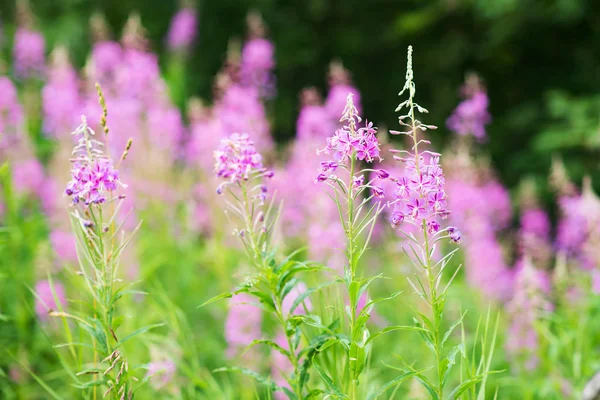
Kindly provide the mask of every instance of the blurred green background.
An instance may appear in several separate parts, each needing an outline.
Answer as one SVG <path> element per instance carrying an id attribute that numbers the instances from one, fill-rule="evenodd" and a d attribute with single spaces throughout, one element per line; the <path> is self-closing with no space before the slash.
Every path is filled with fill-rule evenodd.
<path id="1" fill-rule="evenodd" d="M 427 105 L 432 114 L 427 121 L 441 126 L 432 139 L 438 143 L 446 142 L 450 136 L 443 123 L 459 100 L 458 89 L 467 72 L 476 72 L 486 81 L 490 98 L 493 121 L 489 128 L 490 139 L 485 145 L 502 180 L 513 188 L 525 174 L 532 175 L 545 183 L 552 155 L 558 153 L 562 155 L 573 178 L 579 181 L 584 174 L 596 175 L 595 186 L 599 188 L 598 160 L 600 144 L 600 0 L 257 0 L 207 0 L 195 2 L 200 17 L 199 36 L 188 62 L 188 93 L 211 99 L 213 78 L 225 59 L 229 38 L 245 38 L 245 15 L 252 8 L 261 12 L 276 46 L 277 96 L 272 103 L 274 136 L 282 143 L 293 136 L 299 104 L 298 93 L 303 87 L 315 85 L 325 93 L 327 66 L 332 59 L 340 59 L 352 73 L 354 81 L 362 93 L 364 115 L 380 125 L 395 126 L 394 108 L 398 101 L 396 95 L 404 81 L 406 46 L 412 44 L 415 49 L 415 70 L 420 102 Z M 37 17 L 37 24 L 50 42 L 49 48 L 58 43 L 65 44 L 71 49 L 73 61 L 80 66 L 85 63 L 91 41 L 88 26 L 90 14 L 99 11 L 104 14 L 117 38 L 130 12 L 138 11 L 154 48 L 165 62 L 165 38 L 171 18 L 179 6 L 178 1 L 156 0 L 31 0 L 31 6 Z M 8 59 L 15 22 L 15 0 L 0 0 L 0 15 L 3 25 L 3 55 Z"/>

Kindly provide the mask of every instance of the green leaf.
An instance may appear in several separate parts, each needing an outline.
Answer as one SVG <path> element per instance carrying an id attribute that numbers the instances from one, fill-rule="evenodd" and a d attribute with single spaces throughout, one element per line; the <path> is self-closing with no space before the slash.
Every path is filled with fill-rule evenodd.
<path id="1" fill-rule="evenodd" d="M 462 383 L 451 392 L 448 398 L 449 400 L 453 400 L 457 399 L 467 390 L 471 387 L 482 381 L 482 380 L 484 376 L 482 375 L 477 375 L 472 377 L 468 380 Z"/>
<path id="2" fill-rule="evenodd" d="M 389 332 L 401 330 L 406 331 L 428 332 L 427 330 L 421 327 L 415 326 L 403 326 L 400 325 L 396 326 L 390 326 L 385 328 L 380 331 L 375 333 L 368 338 L 366 342 L 367 345 L 369 343 L 378 337 L 385 334 Z"/>
<path id="3" fill-rule="evenodd" d="M 158 324 L 149 325 L 141 328 L 128 335 L 121 339 L 117 345 L 116 344 L 115 349 L 119 347 L 129 340 L 136 336 L 146 332 L 152 329 L 166 325 L 163 323 L 156 323 Z"/>
<path id="4" fill-rule="evenodd" d="M 365 365 L 366 353 L 365 348 L 361 345 L 355 341 L 350 344 L 349 357 L 349 366 L 351 375 L 355 381 L 357 380 L 363 370 Z"/>
<path id="5" fill-rule="evenodd" d="M 272 348 L 277 351 L 281 354 L 289 358 L 291 358 L 291 354 L 290 352 L 271 340 L 261 339 L 257 339 L 259 340 L 254 340 L 245 348 L 244 352 L 246 352 L 250 349 L 256 345 L 260 344 L 264 344 Z"/>
<path id="6" fill-rule="evenodd" d="M 89 318 L 91 325 L 88 323 L 84 323 L 80 322 L 79 326 L 90 334 L 96 341 L 98 345 L 101 352 L 107 355 L 108 351 L 108 341 L 104 331 L 101 325 L 100 321 L 94 318 Z"/>
<path id="7" fill-rule="evenodd" d="M 463 354 L 465 353 L 465 348 L 463 343 L 456 346 L 450 351 L 448 355 L 445 359 L 446 362 L 444 367 L 441 372 L 443 375 L 443 383 L 445 384 L 452 368 L 455 363 L 456 356 L 459 352 Z"/>
<path id="8" fill-rule="evenodd" d="M 341 391 L 335 384 L 331 377 L 330 378 L 324 370 L 316 363 L 312 365 L 314 366 L 314 368 L 320 376 L 328 389 L 340 399 L 344 399 L 349 398 L 341 392 Z"/>
<path id="9" fill-rule="evenodd" d="M 270 312 L 274 312 L 276 311 L 276 307 L 274 302 L 270 295 L 270 294 L 259 291 L 249 291 L 248 294 L 252 295 L 258 298 L 261 305 L 263 305 L 265 310 Z"/>
<path id="10" fill-rule="evenodd" d="M 467 312 L 463 313 L 459 319 L 453 323 L 451 327 L 447 330 L 441 342 L 441 347 L 443 348 L 444 345 L 448 339 L 455 328 L 462 323 L 463 320 L 466 313 Z"/>
<path id="11" fill-rule="evenodd" d="M 234 295 L 230 292 L 224 292 L 226 293 L 222 293 L 206 301 L 198 306 L 197 308 L 200 308 L 219 300 L 229 298 L 230 298 Z"/>
<path id="12" fill-rule="evenodd" d="M 100 378 L 100 379 L 88 381 L 89 382 L 82 383 L 72 384 L 73 387 L 80 389 L 86 389 L 88 388 L 101 386 L 107 383 L 108 383 L 108 379 L 104 378 Z"/>
<path id="13" fill-rule="evenodd" d="M 328 327 L 323 325 L 319 316 L 315 315 L 295 315 L 288 320 L 288 321 L 294 325 L 301 323 L 305 323 L 307 325 L 317 328 L 321 329 L 331 334 L 332 336 L 336 334 Z"/>
<path id="14" fill-rule="evenodd" d="M 246 292 L 251 288 L 250 284 L 245 284 L 240 287 L 232 292 L 228 292 L 222 293 L 206 301 L 198 306 L 197 308 L 200 308 L 219 300 L 227 298 L 230 298 L 237 294 L 241 293 Z"/>
<path id="15" fill-rule="evenodd" d="M 298 296 L 294 301 L 288 312 L 292 314 L 295 309 L 309 296 L 313 293 L 333 284 L 338 283 L 335 281 L 330 281 L 316 287 L 308 289 L 303 293 Z"/>
<path id="16" fill-rule="evenodd" d="M 411 371 L 405 373 L 390 381 L 386 383 L 383 387 L 379 388 L 375 393 L 370 394 L 367 400 L 374 400 L 378 398 L 378 397 L 382 395 L 390 389 L 395 387 L 405 381 L 405 380 L 414 376 L 418 373 Z"/>
<path id="17" fill-rule="evenodd" d="M 213 373 L 220 372 L 238 372 L 243 374 L 252 378 L 257 382 L 266 386 L 269 390 L 274 391 L 282 391 L 281 387 L 280 387 L 269 378 L 269 377 L 261 375 L 253 371 L 246 368 L 238 367 L 222 367 L 224 368 L 219 368 L 212 371 Z"/>

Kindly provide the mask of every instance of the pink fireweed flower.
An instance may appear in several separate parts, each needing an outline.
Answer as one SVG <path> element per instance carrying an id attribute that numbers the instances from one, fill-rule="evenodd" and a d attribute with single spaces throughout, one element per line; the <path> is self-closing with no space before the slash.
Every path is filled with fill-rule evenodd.
<path id="1" fill-rule="evenodd" d="M 259 91 L 256 87 L 244 85 L 234 82 L 230 82 L 223 87 L 222 92 L 213 108 L 214 115 L 220 122 L 222 131 L 227 135 L 233 132 L 246 132 L 251 133 L 256 147 L 260 152 L 267 152 L 273 149 L 274 145 L 264 105 L 261 100 Z"/>
<path id="2" fill-rule="evenodd" d="M 256 305 L 256 301 L 254 297 L 245 293 L 241 293 L 231 297 L 228 314 L 225 323 L 225 339 L 228 344 L 228 348 L 227 353 L 228 357 L 234 357 L 254 340 L 261 337 L 261 333 L 262 313 L 260 308 Z"/>
<path id="3" fill-rule="evenodd" d="M 341 63 L 337 62 L 334 62 L 330 64 L 329 79 L 330 89 L 325 102 L 325 108 L 329 114 L 330 118 L 337 119 L 340 114 L 342 114 L 346 106 L 348 94 L 352 94 L 354 103 L 359 114 L 361 111 L 361 98 L 360 93 L 357 88 L 351 85 L 351 80 L 349 71 L 345 69 Z"/>
<path id="4" fill-rule="evenodd" d="M 20 140 L 21 127 L 23 120 L 23 111 L 19 101 L 16 88 L 12 81 L 7 76 L 0 76 L 0 151 L 4 151 Z"/>
<path id="5" fill-rule="evenodd" d="M 370 162 L 379 157 L 379 143 L 375 135 L 376 129 L 372 123 L 366 122 L 364 127 L 358 128 L 357 126 L 361 121 L 358 111 L 353 102 L 353 96 L 350 92 L 346 99 L 346 107 L 344 108 L 340 122 L 346 122 L 346 125 L 336 131 L 332 137 L 327 138 L 327 146 L 319 152 L 332 155 L 335 161 L 341 164 L 346 164 L 349 159 L 362 160 Z"/>
<path id="6" fill-rule="evenodd" d="M 251 175 L 258 173 L 268 176 L 272 174 L 264 169 L 262 162 L 262 156 L 259 154 L 254 146 L 254 142 L 250 139 L 249 135 L 245 133 L 240 134 L 234 133 L 228 138 L 222 140 L 219 149 L 214 152 L 215 164 L 215 170 L 217 177 L 228 180 L 226 183 L 238 183 L 250 179 Z M 222 191 L 223 184 L 219 187 L 218 191 Z"/>
<path id="7" fill-rule="evenodd" d="M 16 75 L 22 78 L 28 78 L 41 75 L 43 73 L 45 65 L 45 41 L 42 34 L 25 28 L 19 28 L 15 34 L 13 49 L 13 56 Z"/>
<path id="8" fill-rule="evenodd" d="M 519 359 L 523 364 L 526 370 L 533 370 L 537 365 L 538 334 L 535 328 L 536 321 L 554 310 L 554 306 L 548 299 L 551 289 L 551 283 L 550 278 L 546 272 L 535 268 L 527 257 L 518 262 L 516 270 L 515 287 L 513 296 L 507 306 L 507 310 L 512 319 L 508 334 L 507 351 L 513 360 Z"/>
<path id="9" fill-rule="evenodd" d="M 107 194 L 116 190 L 118 186 L 127 187 L 120 181 L 118 171 L 113 165 L 112 161 L 104 155 L 101 149 L 102 143 L 90 138 L 95 134 L 87 125 L 85 117 L 82 117 L 82 123 L 73 134 L 82 136 L 73 152 L 78 156 L 73 161 L 73 166 L 71 170 L 71 175 L 72 179 L 68 182 L 65 193 L 70 196 L 75 204 L 82 203 L 87 206 L 93 204 L 103 204 L 107 199 Z"/>
<path id="10" fill-rule="evenodd" d="M 445 219 L 449 214 L 447 207 L 447 198 L 444 188 L 445 181 L 442 169 L 439 163 L 439 154 L 430 152 L 424 152 L 430 156 L 430 163 L 425 163 L 424 157 L 415 153 L 408 157 L 394 157 L 405 163 L 404 176 L 395 180 L 397 188 L 394 193 L 395 197 L 393 201 L 394 209 L 393 214 L 405 221 L 420 226 L 426 225 L 439 218 Z"/>
<path id="11" fill-rule="evenodd" d="M 463 91 L 467 97 L 464 101 L 459 104 L 447 121 L 447 125 L 450 130 L 461 136 L 471 135 L 481 141 L 485 139 L 486 135 L 485 126 L 490 122 L 491 118 L 488 109 L 489 100 L 485 91 L 479 83 L 478 78 L 471 82 L 467 82 Z"/>
<path id="12" fill-rule="evenodd" d="M 251 12 L 247 18 L 250 39 L 246 41 L 242 50 L 240 70 L 241 83 L 245 86 L 251 87 L 257 89 L 261 98 L 269 98 L 273 96 L 275 92 L 275 77 L 272 71 L 275 65 L 274 56 L 275 47 L 271 41 L 265 38 L 266 31 L 263 20 L 259 14 Z"/>
<path id="13" fill-rule="evenodd" d="M 274 45 L 269 40 L 262 38 L 255 38 L 246 42 L 242 51 L 241 68 L 240 73 L 243 84 L 257 88 L 262 98 L 270 98 L 274 95 L 275 89 L 275 78 L 272 72 L 275 64 L 273 55 L 274 53 Z"/>
<path id="14" fill-rule="evenodd" d="M 187 7 L 179 10 L 172 19 L 168 35 L 168 45 L 170 49 L 178 51 L 183 50 L 187 50 L 195 39 L 197 27 L 197 17 L 194 9 Z"/>
<path id="15" fill-rule="evenodd" d="M 55 55 L 53 64 L 49 70 L 48 80 L 42 91 L 42 106 L 44 118 L 44 133 L 57 137 L 71 127 L 77 123 L 82 105 L 82 100 L 79 91 L 79 84 L 78 77 L 76 72 L 69 62 L 66 54 L 66 50 L 59 48 L 52 53 Z"/>
<path id="16" fill-rule="evenodd" d="M 576 260 L 581 268 L 588 270 L 595 268 L 600 264 L 600 254 L 597 249 L 600 244 L 600 204 L 600 200 L 593 191 L 590 180 L 586 178 L 582 193 L 574 196 L 564 196 L 559 199 L 559 203 L 561 211 L 561 218 L 558 225 L 556 244 L 558 248 L 569 256 Z"/>
<path id="17" fill-rule="evenodd" d="M 118 42 L 110 41 L 101 41 L 94 44 L 91 55 L 91 62 L 88 69 L 91 76 L 91 79 L 105 85 L 113 81 L 119 67 L 123 59 L 123 50 L 121 46 Z"/>
<path id="18" fill-rule="evenodd" d="M 445 234 L 454 242 L 460 242 L 462 237 L 459 231 L 455 228 L 442 229 L 439 220 L 447 218 L 450 213 L 447 207 L 447 196 L 445 190 L 445 178 L 443 170 L 439 162 L 441 154 L 425 150 L 420 150 L 419 145 L 429 145 L 429 141 L 420 138 L 418 133 L 438 128 L 432 125 L 428 125 L 416 119 L 417 112 L 422 114 L 429 112 L 414 101 L 416 89 L 413 79 L 412 58 L 412 46 L 408 47 L 408 58 L 405 84 L 399 95 L 408 91 L 408 98 L 398 105 L 396 112 L 406 109 L 406 113 L 398 118 L 400 125 L 406 129 L 402 132 L 389 131 L 393 134 L 402 134 L 408 136 L 412 141 L 413 145 L 410 151 L 406 150 L 390 150 L 394 155 L 394 159 L 403 163 L 402 176 L 395 178 L 391 178 L 396 184 L 391 215 L 391 225 L 396 228 L 406 223 L 418 227 L 432 235 Z M 405 230 L 400 230 L 406 234 Z"/>
<path id="19" fill-rule="evenodd" d="M 519 251 L 523 255 L 528 254 L 534 263 L 542 267 L 546 266 L 551 257 L 550 231 L 551 229 L 550 219 L 545 211 L 539 208 L 528 208 L 523 211 L 521 215 L 521 226 L 519 231 L 518 240 Z"/>
<path id="20" fill-rule="evenodd" d="M 58 310 L 58 303 L 63 309 L 66 305 L 66 298 L 64 286 L 58 281 L 54 280 L 51 285 L 49 281 L 46 280 L 38 281 L 35 287 L 36 298 L 35 305 L 35 310 L 38 317 L 41 321 L 45 322 L 49 320 L 49 312 Z"/>
<path id="21" fill-rule="evenodd" d="M 329 135 L 335 130 L 335 119 L 331 117 L 326 108 L 321 104 L 321 100 L 317 91 L 313 87 L 308 89 L 304 89 L 301 96 L 303 105 L 298 116 L 296 127 L 296 139 L 316 139 L 321 140 Z"/>

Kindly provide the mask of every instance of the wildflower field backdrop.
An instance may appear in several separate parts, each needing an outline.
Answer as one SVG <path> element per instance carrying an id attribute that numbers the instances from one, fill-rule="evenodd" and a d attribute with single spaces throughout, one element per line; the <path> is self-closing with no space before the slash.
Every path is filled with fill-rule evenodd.
<path id="1" fill-rule="evenodd" d="M 275 1 L 195 0 L 0 0 L 0 399 L 293 399 L 439 399 L 600 399 L 600 261 L 600 2 L 590 0 Z"/>

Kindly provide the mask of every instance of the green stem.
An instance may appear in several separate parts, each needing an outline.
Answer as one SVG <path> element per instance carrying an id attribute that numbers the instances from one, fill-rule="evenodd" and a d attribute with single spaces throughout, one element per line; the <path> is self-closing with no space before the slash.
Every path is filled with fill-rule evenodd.
<path id="1" fill-rule="evenodd" d="M 290 360 L 293 366 L 295 378 L 293 382 L 293 390 L 299 400 L 303 398 L 303 390 L 299 377 L 299 360 L 297 356 L 296 348 L 293 344 L 292 336 L 288 334 L 287 325 L 287 321 L 283 307 L 283 301 L 277 293 L 277 277 L 271 270 L 267 268 L 268 264 L 264 252 L 260 247 L 260 240 L 257 239 L 253 224 L 253 216 L 249 207 L 250 203 L 248 197 L 248 193 L 246 185 L 242 184 L 242 198 L 244 210 L 244 219 L 245 227 L 251 250 L 256 264 L 266 275 L 272 297 L 275 299 L 275 311 L 276 317 L 284 330 L 290 354 Z"/>
<path id="2" fill-rule="evenodd" d="M 356 307 L 358 299 L 354 299 L 350 294 L 356 280 L 355 240 L 354 225 L 354 214 L 353 189 L 353 180 L 355 168 L 355 158 L 353 153 L 351 158 L 349 182 L 347 196 L 347 205 L 348 215 L 347 228 L 348 246 L 347 250 L 348 254 L 348 266 L 350 273 L 350 281 L 348 285 L 348 293 L 349 293 L 351 313 L 350 318 L 350 347 L 353 348 L 356 334 Z M 348 371 L 350 375 L 351 384 L 350 391 L 350 400 L 357 400 L 357 389 L 358 381 L 355 379 L 350 360 L 351 354 L 349 354 L 348 361 Z"/>
<path id="3" fill-rule="evenodd" d="M 426 222 L 423 220 L 423 225 L 425 252 L 425 266 L 429 284 L 429 298 L 432 310 L 433 337 L 435 353 L 437 375 L 438 381 L 436 391 L 439 399 L 443 400 L 443 377 L 442 366 L 443 358 L 441 340 L 441 316 L 444 310 L 439 308 L 440 304 L 437 292 L 430 254 L 430 248 Z"/>
<path id="4" fill-rule="evenodd" d="M 299 377 L 299 360 L 297 356 L 295 347 L 293 345 L 293 341 L 291 335 L 288 335 L 287 324 L 287 320 L 284 316 L 282 308 L 282 300 L 279 296 L 275 295 L 276 301 L 276 312 L 277 318 L 282 326 L 285 333 L 289 351 L 291 356 L 290 359 L 293 365 L 295 378 L 293 388 L 294 392 L 299 400 L 303 399 L 303 392 L 301 383 Z M 272 289 L 273 293 L 277 292 L 273 289 Z"/>

